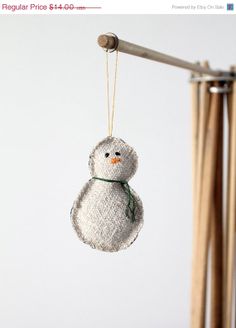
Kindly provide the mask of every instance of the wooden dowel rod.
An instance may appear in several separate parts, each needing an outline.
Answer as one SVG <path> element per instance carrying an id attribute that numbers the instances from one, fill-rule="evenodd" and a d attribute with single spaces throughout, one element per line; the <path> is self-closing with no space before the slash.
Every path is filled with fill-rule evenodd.
<path id="1" fill-rule="evenodd" d="M 195 273 L 196 259 L 195 255 L 196 249 L 196 233 L 198 224 L 196 214 L 195 216 L 196 210 L 196 202 L 197 180 L 197 165 L 198 151 L 199 129 L 199 122 L 200 102 L 200 83 L 191 83 L 192 103 L 192 182 L 192 193 L 193 215 L 193 231 L 192 262 L 192 281 L 196 280 L 194 275 Z M 194 288 L 195 286 L 192 282 L 192 289 L 191 294 L 193 298 L 194 295 Z M 193 306 L 193 300 L 192 303 Z"/>
<path id="2" fill-rule="evenodd" d="M 227 94 L 227 107 L 228 129 L 228 133 L 227 137 L 228 141 L 227 150 L 227 169 L 226 196 L 226 213 L 224 231 L 224 263 L 223 261 L 224 269 L 224 299 L 223 297 L 224 303 L 224 324 L 226 324 L 227 301 L 227 262 L 228 242 L 229 222 L 228 223 L 229 211 L 229 205 L 230 183 L 230 179 L 231 181 L 230 173 L 231 153 L 230 154 L 231 144 L 231 137 L 230 139 L 231 131 L 231 124 L 232 118 L 231 120 L 232 110 L 232 101 L 233 97 L 232 96 L 233 92 L 231 92 Z"/>
<path id="3" fill-rule="evenodd" d="M 224 259 L 223 263 L 224 269 L 224 298 L 223 296 L 224 304 L 224 325 L 226 325 L 226 319 L 227 321 L 226 314 L 228 305 L 227 304 L 227 262 L 228 244 L 229 222 L 228 223 L 229 213 L 229 209 L 230 201 L 229 203 L 230 188 L 230 184 L 231 178 L 230 174 L 231 156 L 231 151 L 230 153 L 231 145 L 231 133 L 232 111 L 233 89 L 233 85 L 231 85 L 232 92 L 231 90 L 231 92 L 227 94 L 227 112 L 228 132 L 227 139 L 228 143 L 227 148 L 227 175 L 226 180 L 227 178 L 226 187 L 226 215 L 224 225 L 224 246 L 223 250 L 224 254 Z M 231 66 L 230 69 L 231 72 L 234 72 L 234 66 Z M 235 227 L 236 229 L 236 225 L 235 223 Z"/>
<path id="4" fill-rule="evenodd" d="M 227 260 L 226 283 L 226 293 L 225 316 L 225 328 L 231 328 L 232 324 L 233 289 L 234 285 L 234 277 L 235 255 L 235 226 L 236 204 L 236 82 L 233 82 L 232 95 L 232 106 L 230 126 L 230 139 L 229 146 L 230 144 L 229 153 L 229 177 L 230 175 L 228 190 L 228 210 L 227 219 L 228 223 L 227 240 Z"/>
<path id="5" fill-rule="evenodd" d="M 195 72 L 212 76 L 221 76 L 224 72 L 217 70 L 213 70 L 209 68 L 206 68 L 196 64 L 191 63 L 187 61 L 162 53 L 125 41 L 121 40 L 114 36 L 109 34 L 99 35 L 98 40 L 98 45 L 105 49 L 110 50 L 117 50 L 117 51 L 132 55 L 151 60 L 182 68 Z"/>
<path id="6" fill-rule="evenodd" d="M 195 212 L 195 206 L 196 206 L 195 202 L 196 196 L 196 188 L 197 168 L 197 159 L 198 147 L 199 129 L 199 125 L 200 95 L 200 83 L 195 83 L 191 84 L 191 89 L 192 109 L 192 179 L 193 183 L 192 184 L 193 204 L 193 209 Z"/>
<path id="7" fill-rule="evenodd" d="M 223 105 L 223 95 L 218 93 L 219 101 L 219 112 L 220 110 L 219 119 L 217 153 L 216 173 L 215 178 L 215 191 L 213 196 L 212 205 L 213 210 L 211 220 L 211 237 L 210 241 L 211 249 L 211 322 L 210 324 L 211 328 L 223 328 L 223 125 L 224 127 L 223 120 L 224 116 Z"/>
<path id="8" fill-rule="evenodd" d="M 199 246 L 199 242 L 200 216 L 201 200 L 203 173 L 203 167 L 205 144 L 206 134 L 209 111 L 210 94 L 208 93 L 209 85 L 207 82 L 201 82 L 199 86 L 200 99 L 199 108 L 198 130 L 197 151 L 196 173 L 195 186 L 194 214 L 193 217 L 193 240 L 192 263 L 192 280 L 191 303 L 191 326 L 194 327 L 196 320 L 195 316 L 196 308 L 196 296 L 197 294 L 196 289 L 198 289 L 197 280 L 197 269 L 199 265 L 199 258 L 198 254 Z M 207 60 L 201 64 L 205 67 L 209 67 Z"/>
<path id="9" fill-rule="evenodd" d="M 208 125 L 206 137 L 204 158 L 202 180 L 201 202 L 200 215 L 200 225 L 198 245 L 199 249 L 197 253 L 198 259 L 198 264 L 196 276 L 197 277 L 196 284 L 197 287 L 195 291 L 196 295 L 196 305 L 194 321 L 194 328 L 201 328 L 205 327 L 205 318 L 206 296 L 206 280 L 208 256 L 209 237 L 210 227 L 210 219 L 212 208 L 213 193 L 214 189 L 217 149 L 218 132 L 219 114 L 219 94 L 211 94 L 210 108 Z"/>

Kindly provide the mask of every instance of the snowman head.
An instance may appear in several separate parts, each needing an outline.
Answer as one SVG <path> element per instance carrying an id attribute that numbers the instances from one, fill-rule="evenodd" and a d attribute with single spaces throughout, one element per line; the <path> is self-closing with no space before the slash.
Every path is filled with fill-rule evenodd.
<path id="1" fill-rule="evenodd" d="M 136 152 L 128 145 L 121 139 L 113 137 L 108 137 L 104 139 L 95 147 L 90 156 L 89 164 L 91 175 L 97 177 L 106 179 L 123 180 L 129 180 L 135 173 L 137 168 L 138 158 Z"/>

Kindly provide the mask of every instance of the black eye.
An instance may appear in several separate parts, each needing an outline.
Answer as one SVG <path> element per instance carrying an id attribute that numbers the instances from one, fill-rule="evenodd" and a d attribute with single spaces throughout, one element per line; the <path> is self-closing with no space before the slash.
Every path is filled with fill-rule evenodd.
<path id="1" fill-rule="evenodd" d="M 121 155 L 120 152 L 115 152 L 116 157 L 117 156 L 120 156 Z"/>
<path id="2" fill-rule="evenodd" d="M 109 157 L 109 153 L 105 153 L 105 156 L 106 158 Z"/>

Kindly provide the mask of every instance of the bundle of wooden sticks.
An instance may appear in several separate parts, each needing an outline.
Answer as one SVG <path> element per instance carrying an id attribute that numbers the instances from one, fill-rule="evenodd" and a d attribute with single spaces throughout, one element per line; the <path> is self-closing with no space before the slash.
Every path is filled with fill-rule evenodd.
<path id="1" fill-rule="evenodd" d="M 235 303 L 235 252 L 236 182 L 236 81 L 221 81 L 202 79 L 196 80 L 191 83 L 192 95 L 193 159 L 193 208 L 194 212 L 193 233 L 192 289 L 191 322 L 191 328 L 202 328 L 207 327 L 207 321 L 211 328 L 230 328 L 235 327 L 235 314 L 233 310 Z M 205 61 L 202 65 L 210 67 Z M 231 70 L 235 71 L 235 66 Z"/>

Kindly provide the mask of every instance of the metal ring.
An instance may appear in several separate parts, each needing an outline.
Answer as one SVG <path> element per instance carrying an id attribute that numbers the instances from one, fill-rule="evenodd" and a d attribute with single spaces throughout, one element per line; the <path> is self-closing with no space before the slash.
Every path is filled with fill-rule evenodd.
<path id="1" fill-rule="evenodd" d="M 117 35 L 111 32 L 108 32 L 104 35 L 111 36 L 115 39 L 115 44 L 114 48 L 110 49 L 104 48 L 102 49 L 106 52 L 111 53 L 115 51 L 116 51 L 117 48 L 119 43 L 119 39 Z"/>
<path id="2" fill-rule="evenodd" d="M 222 87 L 218 86 L 213 86 L 209 87 L 209 92 L 212 93 L 222 94 L 229 93 L 231 92 L 231 88 L 226 84 Z"/>
<path id="3" fill-rule="evenodd" d="M 192 82 L 205 82 L 220 81 L 224 82 L 225 81 L 232 81 L 236 80 L 236 75 L 235 73 L 229 74 L 223 73 L 222 76 L 216 77 L 205 75 L 207 76 L 191 77 L 189 81 Z"/>

